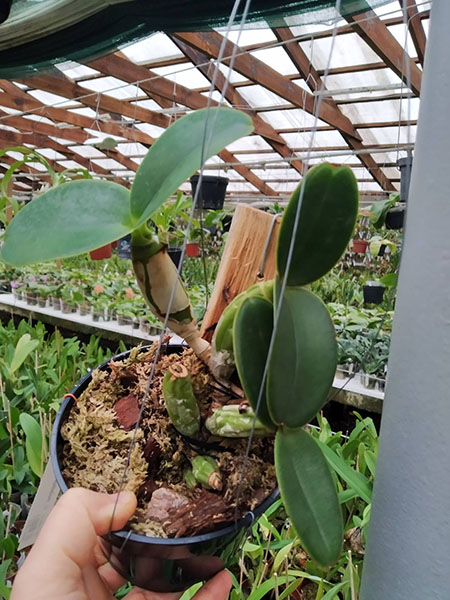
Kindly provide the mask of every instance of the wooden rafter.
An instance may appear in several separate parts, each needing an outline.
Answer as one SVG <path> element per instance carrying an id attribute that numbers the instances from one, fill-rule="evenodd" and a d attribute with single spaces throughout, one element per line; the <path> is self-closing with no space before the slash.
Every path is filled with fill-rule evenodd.
<path id="1" fill-rule="evenodd" d="M 230 57 L 236 53 L 232 68 L 254 82 L 266 88 L 292 103 L 296 107 L 303 109 L 310 114 L 314 114 L 316 102 L 315 97 L 302 89 L 294 83 L 252 55 L 243 53 L 241 49 L 229 41 L 225 41 L 221 35 L 215 32 L 204 32 L 200 33 L 177 33 L 173 35 L 212 58 L 217 59 L 223 42 L 225 59 L 221 62 L 230 65 Z M 324 101 L 321 106 L 319 118 L 354 137 L 360 139 L 348 118 L 334 108 L 328 101 Z"/>
<path id="2" fill-rule="evenodd" d="M 402 7 L 406 12 L 408 23 L 408 28 L 416 50 L 420 63 L 423 68 L 425 55 L 426 41 L 426 34 L 422 22 L 421 15 L 417 8 L 416 0 L 399 0 Z"/>
<path id="3" fill-rule="evenodd" d="M 24 133 L 19 133 L 8 130 L 0 129 L 0 140 L 3 147 L 20 145 L 25 146 L 32 146 L 42 148 L 50 148 L 63 155 L 65 160 L 71 160 L 78 163 L 81 166 L 100 175 L 109 176 L 109 171 L 98 165 L 94 164 L 88 159 L 75 150 L 70 147 L 65 146 L 45 135 L 28 131 L 24 128 Z M 65 167 L 61 166 L 57 161 L 46 158 L 55 170 L 64 170 Z M 118 176 L 117 180 L 124 184 L 126 182 Z M 29 121 L 30 125 L 35 122 Z M 56 169 L 56 165 L 61 168 Z M 27 123 L 25 127 L 28 128 Z"/>
<path id="4" fill-rule="evenodd" d="M 140 80 L 140 86 L 143 90 L 148 91 L 168 100 L 175 100 L 176 102 L 193 109 L 206 108 L 208 105 L 208 99 L 202 95 L 195 92 L 181 85 L 174 86 L 173 82 L 148 71 L 145 67 L 141 67 L 116 55 L 111 56 L 91 62 L 90 66 L 106 74 L 114 74 L 114 76 L 128 82 Z M 239 172 L 239 166 L 235 166 L 235 170 L 245 177 L 245 179 L 261 191 L 271 189 L 247 168 L 243 166 Z M 232 154 L 228 152 L 234 161 L 239 162 Z M 278 194 L 274 190 L 270 190 L 271 195 Z M 219 103 L 213 101 L 211 105 L 216 105 Z M 272 136 L 277 135 L 273 131 Z M 156 78 L 151 79 L 152 75 Z M 146 79 L 150 79 L 147 81 L 142 81 Z"/>
<path id="5" fill-rule="evenodd" d="M 179 84 L 175 85 L 173 82 L 146 69 L 116 55 L 112 55 L 105 58 L 99 59 L 90 63 L 91 67 L 104 73 L 110 75 L 115 74 L 114 76 L 129 82 L 137 81 L 139 79 L 154 77 L 148 81 L 141 81 L 140 86 L 145 91 L 150 94 L 156 94 L 160 97 L 170 101 L 170 106 L 173 101 L 195 110 L 211 106 L 217 106 L 218 102 L 214 100 L 210 100 L 201 94 Z M 253 120 L 256 134 L 282 142 L 282 138 L 266 122 L 259 118 L 255 118 L 255 113 L 250 108 L 249 112 L 244 106 L 243 110 L 249 113 Z"/>
<path id="6" fill-rule="evenodd" d="M 133 142 L 139 142 L 148 146 L 153 144 L 154 138 L 138 129 L 134 125 L 126 126 L 114 121 L 104 121 L 100 119 L 95 119 L 79 114 L 71 112 L 66 109 L 54 107 L 48 107 L 13 83 L 5 80 L 0 80 L 0 87 L 7 93 L 0 93 L 0 106 L 4 106 L 21 111 L 30 111 L 39 116 L 44 116 L 56 122 L 66 123 L 80 128 L 95 129 L 101 132 L 125 138 Z M 64 138 L 61 134 L 59 137 Z"/>
<path id="7" fill-rule="evenodd" d="M 100 109 L 113 115 L 124 116 L 161 127 L 165 128 L 169 125 L 169 121 L 168 117 L 162 114 L 112 97 L 100 92 L 94 92 L 77 84 L 62 73 L 55 75 L 40 75 L 24 79 L 23 82 L 29 86 L 55 94 L 70 99 L 76 99 L 84 105 L 92 108 L 95 110 Z"/>
<path id="8" fill-rule="evenodd" d="M 415 63 L 396 39 L 385 24 L 373 11 L 370 10 L 363 13 L 345 17 L 352 27 L 358 34 L 381 59 L 409 86 L 415 95 L 420 96 L 422 73 Z"/>
<path id="9" fill-rule="evenodd" d="M 216 88 L 223 93 L 225 90 L 225 97 L 232 106 L 237 106 L 251 116 L 256 127 L 260 130 L 264 129 L 269 131 L 270 135 L 260 134 L 274 150 L 289 161 L 292 167 L 302 174 L 304 169 L 302 161 L 293 159 L 293 153 L 290 147 L 276 130 L 268 123 L 262 119 L 246 100 L 233 86 L 224 76 L 220 71 L 216 71 L 212 64 L 203 64 L 208 61 L 206 56 L 202 53 L 186 44 L 181 40 L 176 38 L 172 38 L 174 42 L 191 61 L 202 73 L 207 79 L 214 83 Z"/>
<path id="10" fill-rule="evenodd" d="M 274 33 L 278 40 L 285 42 L 285 50 L 310 89 L 314 92 L 320 89 L 326 89 L 323 80 L 312 64 L 309 58 L 297 42 L 289 27 L 273 28 Z M 387 178 L 374 159 L 370 154 L 359 154 L 358 157 L 361 162 L 369 171 L 374 180 L 384 189 L 394 191 L 395 187 Z M 344 130 L 339 131 L 351 149 L 360 151 L 365 149 L 360 139 L 356 139 L 354 136 L 348 135 L 348 132 Z M 341 110 L 337 105 L 333 99 L 327 100 L 339 114 Z"/>

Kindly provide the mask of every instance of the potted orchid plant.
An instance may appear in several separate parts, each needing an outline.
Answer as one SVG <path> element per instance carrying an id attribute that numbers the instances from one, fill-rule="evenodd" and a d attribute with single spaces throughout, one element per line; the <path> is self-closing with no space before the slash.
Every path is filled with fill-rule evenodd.
<path id="1" fill-rule="evenodd" d="M 192 113 L 175 122 L 153 145 L 138 170 L 131 191 L 115 183 L 98 180 L 76 181 L 50 189 L 16 215 L 6 231 L 0 257 L 9 264 L 20 265 L 86 252 L 130 233 L 133 266 L 139 287 L 151 312 L 188 343 L 191 349 L 180 356 L 169 353 L 152 366 L 141 362 L 138 350 L 117 358 L 74 388 L 72 394 L 79 397 L 75 408 L 73 398 L 66 398 L 55 424 L 52 447 L 58 481 L 64 490 L 68 484 L 79 485 L 87 469 L 78 462 L 84 436 L 90 436 L 95 428 L 113 438 L 114 453 L 123 444 L 129 472 L 125 484 L 138 493 L 142 507 L 132 532 L 120 532 L 109 538 L 124 562 L 134 555 L 133 574 L 144 574 L 148 559 L 158 576 L 151 576 L 157 592 L 183 589 L 195 579 L 210 577 L 222 567 L 221 548 L 219 541 L 236 535 L 235 519 L 242 529 L 249 522 L 245 515 L 258 514 L 274 499 L 275 474 L 288 515 L 308 554 L 323 568 L 338 561 L 343 539 L 343 525 L 336 484 L 321 448 L 304 428 L 326 402 L 337 365 L 336 334 L 326 306 L 308 288 L 334 266 L 345 250 L 353 232 L 358 210 L 358 189 L 352 170 L 324 163 L 311 169 L 293 195 L 282 220 L 277 251 L 277 276 L 275 281 L 258 284 L 236 297 L 226 308 L 218 324 L 212 346 L 200 336 L 185 289 L 167 252 L 167 245 L 156 235 L 151 219 L 167 199 L 207 159 L 238 138 L 253 131 L 249 116 L 231 109 L 213 108 Z M 122 476 L 109 470 L 109 461 L 96 457 L 93 465 L 96 489 L 111 491 Z M 142 374 L 153 373 L 150 408 L 144 403 Z M 158 359 L 159 345 L 151 347 L 143 357 Z M 95 410 L 91 427 L 81 432 L 93 406 Z M 124 456 L 114 455 L 115 464 L 122 465 Z M 103 384 L 107 386 L 98 400 L 96 394 Z M 119 390 L 119 398 L 111 399 L 111 390 Z M 135 445 L 129 447 L 133 428 Z M 191 571 L 194 563 L 204 571 Z M 92 453 L 86 453 L 83 460 L 90 461 Z M 105 369 L 112 371 L 110 384 Z M 201 565 L 193 559 L 200 553 Z M 249 453 L 244 453 L 250 436 Z M 246 460 L 252 467 L 245 472 Z"/>

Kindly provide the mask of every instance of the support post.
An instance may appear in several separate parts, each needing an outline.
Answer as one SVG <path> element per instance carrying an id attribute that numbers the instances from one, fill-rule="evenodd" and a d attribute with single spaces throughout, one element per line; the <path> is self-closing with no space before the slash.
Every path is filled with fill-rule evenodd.
<path id="1" fill-rule="evenodd" d="M 406 229 L 393 330 L 388 379 L 382 420 L 378 461 L 370 526 L 362 581 L 361 600 L 414 600 L 449 598 L 450 519 L 450 213 L 448 165 L 450 130 L 449 106 L 450 90 L 450 43 L 448 33 L 450 18 L 450 1 L 434 0 L 431 12 L 431 21 L 426 53 L 419 120 L 406 223 Z"/>

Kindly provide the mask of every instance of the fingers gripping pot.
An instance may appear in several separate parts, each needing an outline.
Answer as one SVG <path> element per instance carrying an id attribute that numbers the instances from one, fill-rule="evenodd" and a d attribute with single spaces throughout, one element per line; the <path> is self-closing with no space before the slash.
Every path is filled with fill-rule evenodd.
<path id="1" fill-rule="evenodd" d="M 183 591 L 196 582 L 208 580 L 225 567 L 231 558 L 235 556 L 255 518 L 262 514 L 279 497 L 276 490 L 255 509 L 233 524 L 205 534 L 190 537 L 172 538 L 159 538 L 143 535 L 126 530 L 111 532 L 104 538 L 107 543 L 107 558 L 116 571 L 137 586 L 156 592 L 170 592 Z M 61 429 L 75 401 L 87 388 L 92 378 L 91 372 L 78 382 L 63 402 L 55 420 L 51 441 L 51 460 L 57 482 L 63 494 L 69 489 L 62 472 L 62 455 L 64 441 L 61 434 Z M 183 347 L 175 345 L 168 347 L 168 352 L 180 352 Z M 127 358 L 129 351 L 116 356 L 111 360 L 118 361 Z M 99 370 L 109 370 L 109 360 L 98 366 Z"/>

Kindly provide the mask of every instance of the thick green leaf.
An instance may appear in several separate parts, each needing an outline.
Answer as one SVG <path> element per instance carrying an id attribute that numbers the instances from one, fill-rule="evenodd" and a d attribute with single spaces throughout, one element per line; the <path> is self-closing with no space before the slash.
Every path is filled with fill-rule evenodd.
<path id="1" fill-rule="evenodd" d="M 256 414 L 259 394 L 273 329 L 273 304 L 262 297 L 249 297 L 244 300 L 239 309 L 234 322 L 233 338 L 234 342 L 234 354 L 239 378 L 246 396 Z M 266 403 L 266 394 L 264 388 L 257 415 L 260 421 L 269 428 L 274 426 L 269 414 Z"/>
<path id="2" fill-rule="evenodd" d="M 372 497 L 372 487 L 368 480 L 365 476 L 351 468 L 345 461 L 345 460 L 325 444 L 317 440 L 319 446 L 332 469 L 346 482 L 349 487 L 356 491 L 359 497 L 369 504 L 371 503 Z"/>
<path id="3" fill-rule="evenodd" d="M 337 561 L 341 551 L 343 539 L 343 521 L 335 484 L 327 463 L 319 447 L 313 438 L 304 429 L 290 429 L 282 428 L 277 431 L 275 442 L 275 464 L 282 500 L 292 524 L 308 554 L 324 568 Z"/>
<path id="4" fill-rule="evenodd" d="M 31 338 L 30 334 L 26 333 L 27 334 L 22 335 L 17 343 L 11 363 L 9 370 L 12 375 L 23 363 L 27 357 L 32 351 L 38 347 L 39 341 Z"/>
<path id="5" fill-rule="evenodd" d="M 337 346 L 333 323 L 326 307 L 320 299 L 306 289 L 286 287 L 284 295 L 269 366 L 267 382 L 267 403 L 270 415 L 274 423 L 286 425 L 293 428 L 305 425 L 321 408 L 326 401 L 335 374 L 337 362 Z"/>
<path id="6" fill-rule="evenodd" d="M 137 172 L 131 191 L 131 212 L 135 219 L 142 223 L 165 201 L 209 158 L 240 137 L 250 134 L 253 129 L 252 121 L 248 115 L 234 109 L 214 107 L 195 111 L 178 120 L 163 133 L 151 147 Z"/>
<path id="7" fill-rule="evenodd" d="M 23 412 L 20 416 L 20 423 L 25 433 L 26 439 L 26 454 L 32 470 L 38 477 L 41 477 L 45 466 L 43 453 L 44 451 L 43 447 L 45 443 L 39 423 L 30 415 Z"/>
<path id="8" fill-rule="evenodd" d="M 91 250 L 118 239 L 131 232 L 134 227 L 130 216 L 129 199 L 129 190 L 115 183 L 99 180 L 78 180 L 52 188 L 26 205 L 14 218 L 6 230 L 0 256 L 6 263 L 18 266 L 79 254 Z"/>
<path id="9" fill-rule="evenodd" d="M 354 228 L 358 211 L 358 193 L 357 182 L 350 167 L 337 167 L 325 162 L 310 169 L 300 185 L 293 194 L 285 212 L 280 229 L 277 254 L 278 271 L 281 277 L 285 276 L 286 265 L 293 234 L 294 224 L 302 186 L 305 186 L 289 272 L 287 276 L 288 285 L 306 285 L 322 277 L 335 265 L 346 249 Z"/>

